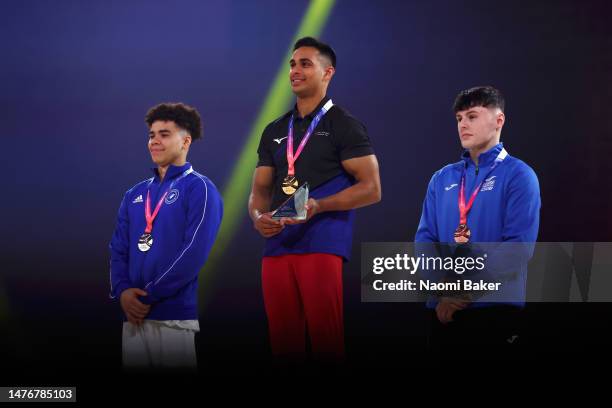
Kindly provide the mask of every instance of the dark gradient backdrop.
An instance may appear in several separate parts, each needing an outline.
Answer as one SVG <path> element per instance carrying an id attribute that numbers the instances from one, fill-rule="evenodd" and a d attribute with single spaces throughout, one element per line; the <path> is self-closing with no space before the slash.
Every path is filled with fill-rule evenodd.
<path id="1" fill-rule="evenodd" d="M 222 189 L 308 4 L 304 1 L 60 1 L 2 2 L 1 33 L 0 95 L 4 180 L 1 231 L 2 242 L 3 360 L 16 378 L 54 378 L 59 367 L 79 382 L 104 369 L 115 373 L 120 364 L 120 321 L 118 307 L 108 301 L 108 246 L 122 192 L 150 174 L 143 115 L 150 106 L 163 101 L 182 101 L 198 107 L 204 119 L 204 139 L 193 146 L 190 161 Z M 532 165 L 539 177 L 542 195 L 540 241 L 612 241 L 612 196 L 610 192 L 612 43 L 609 6 L 606 1 L 537 1 L 533 2 L 453 1 L 339 1 L 334 8 L 321 37 L 335 47 L 340 61 L 329 94 L 366 124 L 381 165 L 383 199 L 380 204 L 359 211 L 354 238 L 354 260 L 345 267 L 345 310 L 349 363 L 355 367 L 401 366 L 424 348 L 424 311 L 419 304 L 361 304 L 359 297 L 359 243 L 366 241 L 412 241 L 426 187 L 432 173 L 461 154 L 450 105 L 459 89 L 491 83 L 507 95 L 507 122 L 501 137 L 510 153 Z M 245 203 L 244 221 L 219 264 L 202 314 L 198 348 L 203 371 L 255 373 L 268 362 L 267 330 L 261 295 L 259 262 L 263 242 L 248 222 Z M 612 319 L 609 305 L 529 305 L 534 351 L 579 351 L 597 345 L 602 323 Z M 583 342 L 557 344 L 558 333 Z"/>

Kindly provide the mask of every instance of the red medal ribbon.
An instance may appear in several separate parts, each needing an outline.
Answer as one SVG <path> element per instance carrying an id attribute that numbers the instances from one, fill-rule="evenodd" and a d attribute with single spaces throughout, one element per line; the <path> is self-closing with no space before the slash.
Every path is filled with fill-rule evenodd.
<path id="1" fill-rule="evenodd" d="M 293 148 L 293 128 L 294 116 L 292 115 L 290 119 L 287 140 L 287 146 L 286 153 L 288 165 L 288 176 L 295 176 L 295 163 L 300 155 L 316 126 L 329 109 L 334 105 L 331 99 L 327 101 L 327 102 L 316 115 L 313 119 L 299 145 L 297 150 L 294 155 Z"/>
<path id="2" fill-rule="evenodd" d="M 480 190 L 482 185 L 486 179 L 490 176 L 493 171 L 506 157 L 508 153 L 503 147 L 489 170 L 482 180 L 476 187 L 472 193 L 470 199 L 466 205 L 465 198 L 465 188 L 466 170 L 466 166 L 464 166 L 461 178 L 460 185 L 458 203 L 459 210 L 460 216 L 460 225 L 467 225 L 467 215 L 472 207 L 475 199 Z"/>
<path id="3" fill-rule="evenodd" d="M 153 222 L 157 215 L 165 198 L 168 193 L 168 191 L 165 192 L 157 204 L 153 214 L 151 214 L 150 196 L 150 192 L 147 190 L 147 194 L 145 206 L 145 216 L 147 224 L 145 229 L 145 233 L 150 234 L 153 228 Z"/>
<path id="4" fill-rule="evenodd" d="M 458 202 L 460 217 L 460 224 L 467 224 L 467 215 L 471 208 L 475 199 L 475 198 L 479 191 L 482 184 L 482 181 L 473 192 L 469 201 L 466 206 L 465 197 L 465 174 L 463 174 L 460 185 Z"/>
<path id="5" fill-rule="evenodd" d="M 145 215 L 147 226 L 146 224 L 145 233 L 150 234 L 153 228 L 153 223 L 169 191 L 171 191 L 174 185 L 180 180 L 192 172 L 194 168 L 190 167 L 184 171 L 182 175 L 175 179 L 164 193 L 157 204 L 153 214 L 151 214 L 150 193 L 147 189 L 147 195 L 145 205 Z M 152 179 L 149 184 L 149 186 L 152 182 Z"/>

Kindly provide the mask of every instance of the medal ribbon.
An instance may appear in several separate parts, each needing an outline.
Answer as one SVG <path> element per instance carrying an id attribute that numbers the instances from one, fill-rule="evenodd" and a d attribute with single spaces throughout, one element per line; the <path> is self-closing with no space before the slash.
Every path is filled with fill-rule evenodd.
<path id="1" fill-rule="evenodd" d="M 145 233 L 150 234 L 153 228 L 153 223 L 169 191 L 171 190 L 175 183 L 192 172 L 194 168 L 190 167 L 179 177 L 172 181 L 170 185 L 166 190 L 158 202 L 152 214 L 151 213 L 151 209 L 150 190 L 147 190 L 147 195 L 145 205 L 145 215 L 147 226 L 146 224 Z"/>
<path id="2" fill-rule="evenodd" d="M 294 166 L 304 147 L 308 141 L 312 133 L 322 118 L 333 105 L 331 98 L 321 109 L 313 119 L 299 145 L 297 150 L 294 155 L 293 148 L 293 127 L 294 117 L 293 113 L 290 119 L 287 140 L 287 148 L 288 176 L 295 176 L 295 168 Z"/>
<path id="3" fill-rule="evenodd" d="M 161 198 L 158 202 L 154 211 L 151 215 L 150 192 L 148 189 L 147 196 L 145 206 L 145 216 L 147 225 L 144 232 L 148 234 L 152 232 L 153 222 L 157 215 L 159 211 L 164 200 L 168 193 L 168 191 L 164 192 Z"/>
<path id="4" fill-rule="evenodd" d="M 460 224 L 467 224 L 467 215 L 472 207 L 474 201 L 481 188 L 481 187 L 484 182 L 490 175 L 497 166 L 506 158 L 508 154 L 506 150 L 503 147 L 501 151 L 498 155 L 494 163 L 480 183 L 476 187 L 472 193 L 470 199 L 466 205 L 465 198 L 465 188 L 466 170 L 467 164 L 464 166 L 461 178 L 460 185 L 458 203 L 459 210 L 460 216 Z"/>

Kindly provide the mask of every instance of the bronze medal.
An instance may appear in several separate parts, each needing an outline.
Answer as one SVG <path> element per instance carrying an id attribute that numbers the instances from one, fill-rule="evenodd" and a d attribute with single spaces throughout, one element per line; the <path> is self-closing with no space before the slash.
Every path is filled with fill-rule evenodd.
<path id="1" fill-rule="evenodd" d="M 467 225 L 468 224 L 460 224 L 454 233 L 454 239 L 456 243 L 460 243 L 461 244 L 469 242 L 469 241 L 471 234 L 470 230 Z"/>

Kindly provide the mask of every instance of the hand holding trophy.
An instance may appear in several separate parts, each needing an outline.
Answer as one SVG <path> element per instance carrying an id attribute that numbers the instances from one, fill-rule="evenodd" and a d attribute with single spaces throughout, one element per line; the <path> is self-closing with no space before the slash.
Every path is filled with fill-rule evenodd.
<path id="1" fill-rule="evenodd" d="M 287 224 L 293 224 L 293 221 L 303 221 L 307 219 L 307 210 L 306 206 L 308 202 L 309 194 L 309 184 L 306 182 L 301 186 L 284 202 L 272 213 L 271 218 L 277 220 L 285 219 Z"/>

